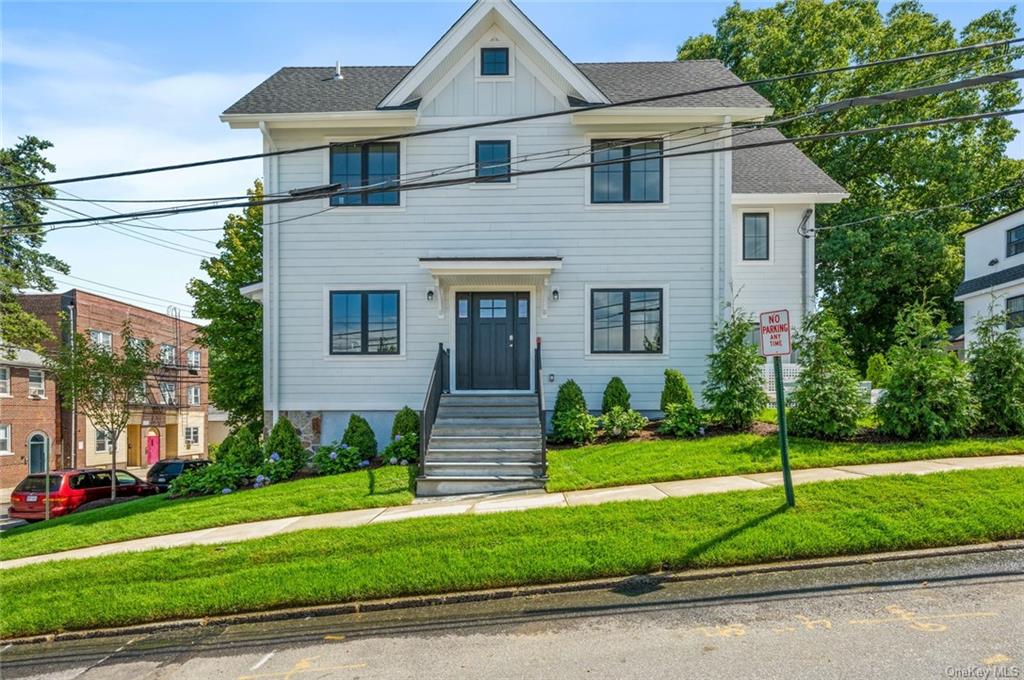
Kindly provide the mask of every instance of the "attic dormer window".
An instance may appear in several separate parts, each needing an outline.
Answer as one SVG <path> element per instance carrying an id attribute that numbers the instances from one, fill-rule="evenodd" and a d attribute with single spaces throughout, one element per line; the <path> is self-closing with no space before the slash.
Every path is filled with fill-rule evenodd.
<path id="1" fill-rule="evenodd" d="M 481 76 L 509 76 L 509 50 L 506 46 L 499 48 L 481 48 Z"/>

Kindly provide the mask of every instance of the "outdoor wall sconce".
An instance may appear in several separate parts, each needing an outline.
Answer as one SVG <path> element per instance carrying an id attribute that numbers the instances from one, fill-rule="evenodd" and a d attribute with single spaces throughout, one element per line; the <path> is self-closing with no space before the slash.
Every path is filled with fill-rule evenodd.
<path id="1" fill-rule="evenodd" d="M 435 294 L 433 289 L 429 289 L 426 294 L 426 298 L 428 302 L 432 302 L 434 300 Z"/>
<path id="2" fill-rule="evenodd" d="M 991 266 L 996 266 L 999 262 L 999 258 L 994 258 L 988 262 L 988 266 L 993 267 Z"/>
<path id="3" fill-rule="evenodd" d="M 559 290 L 555 288 L 552 292 L 552 298 L 555 302 L 559 300 Z"/>

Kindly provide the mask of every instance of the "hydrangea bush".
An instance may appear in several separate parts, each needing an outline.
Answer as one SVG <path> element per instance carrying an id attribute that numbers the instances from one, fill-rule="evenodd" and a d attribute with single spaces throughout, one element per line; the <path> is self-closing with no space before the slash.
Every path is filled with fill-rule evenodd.
<path id="1" fill-rule="evenodd" d="M 648 419 L 636 410 L 624 408 L 616 405 L 600 417 L 599 423 L 606 436 L 611 439 L 626 439 L 636 435 L 649 423 Z"/>
<path id="2" fill-rule="evenodd" d="M 382 455 L 385 461 L 391 464 L 415 464 L 419 458 L 419 436 L 415 433 L 409 433 L 405 434 L 397 434 L 385 449 Z"/>
<path id="3" fill-rule="evenodd" d="M 318 472 L 323 475 L 332 475 L 348 472 L 358 468 L 364 457 L 356 448 L 340 442 L 328 445 L 320 446 L 314 454 L 313 463 Z"/>

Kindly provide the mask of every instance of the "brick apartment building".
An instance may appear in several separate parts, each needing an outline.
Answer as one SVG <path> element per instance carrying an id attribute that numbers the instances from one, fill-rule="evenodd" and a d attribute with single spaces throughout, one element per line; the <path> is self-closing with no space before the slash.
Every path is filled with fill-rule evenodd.
<path id="1" fill-rule="evenodd" d="M 52 467 L 60 466 L 60 431 L 57 426 L 60 416 L 59 406 L 52 374 L 44 370 L 43 357 L 31 351 L 17 350 L 12 358 L 0 354 L 0 503 L 6 502 L 10 489 L 28 473 L 45 471 L 48 456 Z"/>
<path id="2" fill-rule="evenodd" d="M 76 332 L 89 339 L 116 351 L 120 349 L 122 327 L 126 321 L 131 324 L 133 335 L 150 341 L 159 366 L 148 378 L 144 394 L 117 446 L 118 465 L 132 467 L 148 466 L 161 459 L 206 457 L 208 426 L 207 351 L 196 343 L 197 325 L 182 321 L 174 316 L 152 311 L 76 289 L 64 293 L 21 296 L 19 300 L 24 308 L 45 321 L 59 338 L 62 318 L 68 318 Z M 81 413 L 73 413 L 70 403 L 61 403 L 59 414 L 59 467 L 109 466 L 111 458 L 112 442 Z"/>

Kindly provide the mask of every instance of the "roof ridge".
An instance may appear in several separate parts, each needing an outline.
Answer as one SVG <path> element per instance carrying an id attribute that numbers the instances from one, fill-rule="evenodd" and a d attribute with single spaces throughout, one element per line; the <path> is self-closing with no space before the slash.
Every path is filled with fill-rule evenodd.
<path id="1" fill-rule="evenodd" d="M 403 65 L 342 65 L 341 69 L 365 69 L 398 68 L 411 69 L 413 66 Z M 295 69 L 336 69 L 335 65 L 320 65 L 318 66 L 286 66 L 280 67 L 280 70 Z"/>
<path id="2" fill-rule="evenodd" d="M 701 62 L 723 63 L 718 59 L 665 59 L 663 60 L 636 60 L 614 61 L 580 62 L 573 62 L 577 65 L 598 65 L 621 64 L 625 65 L 646 64 L 683 64 Z"/>

